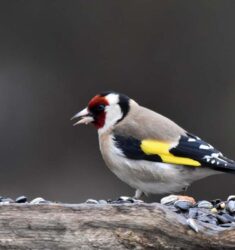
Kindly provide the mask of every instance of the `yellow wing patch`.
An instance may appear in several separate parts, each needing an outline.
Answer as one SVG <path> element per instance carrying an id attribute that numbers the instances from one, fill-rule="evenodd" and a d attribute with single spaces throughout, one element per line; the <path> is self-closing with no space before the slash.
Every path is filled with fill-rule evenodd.
<path id="1" fill-rule="evenodd" d="M 183 165 L 197 166 L 201 166 L 201 163 L 197 161 L 190 159 L 191 158 L 181 157 L 175 156 L 168 151 L 171 149 L 171 144 L 154 140 L 143 140 L 140 146 L 142 150 L 145 154 L 152 155 L 159 155 L 164 163 L 169 163 Z"/>

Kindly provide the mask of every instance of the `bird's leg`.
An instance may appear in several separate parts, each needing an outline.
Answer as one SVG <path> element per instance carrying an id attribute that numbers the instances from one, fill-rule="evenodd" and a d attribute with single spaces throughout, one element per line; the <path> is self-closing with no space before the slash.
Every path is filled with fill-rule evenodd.
<path id="1" fill-rule="evenodd" d="M 141 190 L 137 189 L 135 192 L 135 194 L 133 198 L 138 200 L 138 198 L 139 200 L 142 195 L 143 193 Z"/>
<path id="2" fill-rule="evenodd" d="M 143 202 L 143 201 L 139 199 L 142 196 L 143 192 L 141 190 L 137 189 L 134 196 L 133 197 L 123 196 L 119 197 L 116 201 L 112 201 L 111 203 L 116 203 L 120 204 L 121 202 L 121 204 L 126 203 L 139 203 Z"/>
<path id="3" fill-rule="evenodd" d="M 186 193 L 189 187 L 189 185 L 186 185 L 182 190 L 183 194 L 186 195 Z"/>

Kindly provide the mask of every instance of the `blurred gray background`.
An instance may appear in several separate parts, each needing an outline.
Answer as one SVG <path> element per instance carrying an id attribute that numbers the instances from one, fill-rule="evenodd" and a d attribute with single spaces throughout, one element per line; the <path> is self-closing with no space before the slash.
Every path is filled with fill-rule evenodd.
<path id="1" fill-rule="evenodd" d="M 90 198 L 115 198 L 121 195 L 132 195 L 134 191 L 115 177 L 106 167 L 99 152 L 96 130 L 91 126 L 73 127 L 70 117 L 83 108 L 96 93 L 106 90 L 114 90 L 127 94 L 143 105 L 155 110 L 171 118 L 188 130 L 200 136 L 211 143 L 231 158 L 235 158 L 235 138 L 234 134 L 235 120 L 234 110 L 235 100 L 235 17 L 234 13 L 235 1 L 161 1 L 137 0 L 101 1 L 59 0 L 54 1 L 6 0 L 0 2 L 0 169 L 0 195 L 15 197 L 24 194 L 31 198 L 41 196 L 47 199 L 68 202 L 80 202 Z M 189 188 L 188 193 L 201 199 L 223 197 L 234 192 L 235 175 L 223 175 L 208 178 L 196 183 Z M 152 196 L 150 200 L 158 200 L 159 196 Z"/>

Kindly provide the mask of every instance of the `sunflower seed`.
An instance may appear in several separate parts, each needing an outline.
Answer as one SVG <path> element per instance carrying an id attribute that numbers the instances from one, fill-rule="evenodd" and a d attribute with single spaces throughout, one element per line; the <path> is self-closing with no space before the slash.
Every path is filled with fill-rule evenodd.
<path id="1" fill-rule="evenodd" d="M 29 203 L 32 204 L 40 204 L 47 203 L 49 202 L 44 199 L 40 197 L 38 197 L 34 199 Z"/>
<path id="2" fill-rule="evenodd" d="M 235 222 L 235 218 L 232 216 L 226 213 L 222 214 L 222 216 L 226 218 L 229 222 Z"/>
<path id="3" fill-rule="evenodd" d="M 27 197 L 25 196 L 21 196 L 17 198 L 16 198 L 15 202 L 16 200 L 16 203 L 23 203 L 27 202 Z"/>
<path id="4" fill-rule="evenodd" d="M 229 219 L 222 215 L 217 215 L 216 217 L 220 223 L 224 224 L 232 222 L 229 220 Z"/>
<path id="5" fill-rule="evenodd" d="M 3 204 L 7 204 L 14 203 L 14 200 L 10 198 L 3 198 L 0 203 Z"/>
<path id="6" fill-rule="evenodd" d="M 227 227 L 225 228 L 230 227 L 233 225 L 230 223 L 227 223 L 219 225 L 222 227 Z"/>
<path id="7" fill-rule="evenodd" d="M 198 214 L 198 209 L 196 208 L 190 208 L 189 211 L 188 217 L 194 219 L 196 219 Z"/>
<path id="8" fill-rule="evenodd" d="M 191 202 L 178 200 L 178 202 L 177 200 L 174 204 L 175 207 L 185 211 L 192 207 L 193 205 Z"/>
<path id="9" fill-rule="evenodd" d="M 226 206 L 225 202 L 221 202 L 219 203 L 215 206 L 217 209 L 224 209 Z"/>
<path id="10" fill-rule="evenodd" d="M 227 204 L 226 208 L 229 212 L 233 214 L 234 212 L 235 214 L 235 201 L 234 200 L 230 200 Z"/>
<path id="11" fill-rule="evenodd" d="M 227 199 L 228 200 L 226 201 L 235 200 L 235 195 L 230 195 Z"/>
<path id="12" fill-rule="evenodd" d="M 105 204 L 109 203 L 105 200 L 99 200 L 99 202 L 98 200 L 99 204 Z"/>
<path id="13" fill-rule="evenodd" d="M 217 218 L 210 214 L 203 214 L 199 216 L 196 218 L 202 222 L 209 223 L 215 225 L 217 225 L 218 221 Z"/>
<path id="14" fill-rule="evenodd" d="M 189 218 L 188 220 L 187 218 L 187 223 L 194 231 L 198 233 L 199 231 L 198 227 L 195 220 L 191 218 Z"/>
<path id="15" fill-rule="evenodd" d="M 127 196 L 123 196 L 119 197 L 117 200 L 110 202 L 113 204 L 122 204 L 135 203 L 135 199 L 132 198 Z"/>
<path id="16" fill-rule="evenodd" d="M 205 208 L 209 209 L 213 208 L 213 206 L 211 202 L 204 200 L 200 201 L 199 201 L 197 205 L 198 208 Z"/>
<path id="17" fill-rule="evenodd" d="M 85 203 L 90 204 L 98 204 L 99 202 L 97 200 L 93 199 L 88 199 L 88 201 L 87 199 Z"/>
<path id="18" fill-rule="evenodd" d="M 218 211 L 215 207 L 211 209 L 212 214 L 213 213 L 217 213 Z"/>
<path id="19" fill-rule="evenodd" d="M 170 196 L 163 197 L 160 201 L 161 204 L 164 205 L 172 205 L 178 200 L 178 196 L 176 195 L 168 195 Z"/>
<path id="20" fill-rule="evenodd" d="M 215 199 L 210 202 L 213 204 L 214 207 L 217 203 L 218 205 L 221 201 L 221 199 Z"/>

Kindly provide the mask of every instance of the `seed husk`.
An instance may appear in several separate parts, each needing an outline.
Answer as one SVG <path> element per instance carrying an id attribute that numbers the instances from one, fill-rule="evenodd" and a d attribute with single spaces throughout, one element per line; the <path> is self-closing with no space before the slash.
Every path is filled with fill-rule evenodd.
<path id="1" fill-rule="evenodd" d="M 199 201 L 197 205 L 197 207 L 201 208 L 205 208 L 209 209 L 213 208 L 213 206 L 211 202 L 204 200 L 200 201 Z"/>
<path id="2" fill-rule="evenodd" d="M 189 210 L 189 207 L 190 209 L 193 205 L 192 203 L 188 201 L 183 201 L 179 200 L 175 202 L 174 205 L 175 207 L 181 210 L 185 211 Z"/>
<path id="3" fill-rule="evenodd" d="M 235 201 L 233 200 L 229 200 L 229 202 L 227 204 L 226 208 L 231 214 L 235 213 Z"/>
<path id="4" fill-rule="evenodd" d="M 230 195 L 227 199 L 228 200 L 226 201 L 235 200 L 235 195 Z"/>
<path id="5" fill-rule="evenodd" d="M 199 232 L 199 230 L 197 224 L 195 220 L 191 218 L 189 218 L 188 220 L 187 218 L 187 223 L 190 227 L 191 228 L 197 233 Z"/>
<path id="6" fill-rule="evenodd" d="M 170 196 L 163 197 L 160 201 L 161 204 L 164 205 L 172 205 L 180 198 L 176 195 L 168 195 Z"/>
<path id="7" fill-rule="evenodd" d="M 211 209 L 212 214 L 213 213 L 217 213 L 218 212 L 217 207 L 216 209 L 215 207 Z"/>

